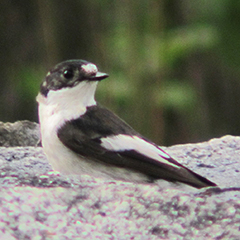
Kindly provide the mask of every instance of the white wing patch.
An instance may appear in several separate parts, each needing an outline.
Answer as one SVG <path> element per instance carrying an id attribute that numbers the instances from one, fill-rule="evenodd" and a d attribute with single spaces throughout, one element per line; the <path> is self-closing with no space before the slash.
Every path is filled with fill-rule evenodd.
<path id="1" fill-rule="evenodd" d="M 164 152 L 164 151 L 150 143 L 141 138 L 137 136 L 131 136 L 122 134 L 118 134 L 120 135 L 110 137 L 102 138 L 101 141 L 102 141 L 101 146 L 109 150 L 110 151 L 117 151 L 134 150 L 141 154 L 158 161 L 178 168 L 182 168 L 172 163 L 165 159 L 170 159 L 170 156 Z"/>

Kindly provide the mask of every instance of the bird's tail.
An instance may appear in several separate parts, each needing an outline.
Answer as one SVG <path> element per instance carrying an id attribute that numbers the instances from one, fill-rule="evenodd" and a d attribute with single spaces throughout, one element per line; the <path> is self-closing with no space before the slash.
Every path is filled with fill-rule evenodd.
<path id="1" fill-rule="evenodd" d="M 187 171 L 188 173 L 186 175 L 187 179 L 179 180 L 180 181 L 189 185 L 201 189 L 199 188 L 210 187 L 218 186 L 215 183 L 200 175 L 194 172 L 189 169 L 184 167 Z"/>
<path id="2" fill-rule="evenodd" d="M 189 185 L 196 188 L 212 187 L 217 186 L 215 183 L 200 175 L 196 173 L 182 165 L 178 163 L 179 167 L 180 166 L 182 167 L 178 168 L 165 170 L 165 174 L 163 175 L 167 176 L 162 178 L 165 178 L 167 180 L 178 181 Z M 169 175 L 168 173 L 169 170 Z"/>

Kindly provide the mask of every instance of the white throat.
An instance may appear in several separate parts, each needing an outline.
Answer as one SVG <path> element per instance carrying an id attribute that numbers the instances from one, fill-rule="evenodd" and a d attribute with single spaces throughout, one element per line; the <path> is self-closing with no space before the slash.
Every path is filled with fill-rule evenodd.
<path id="1" fill-rule="evenodd" d="M 37 99 L 39 106 L 39 119 L 41 124 L 50 117 L 57 114 L 61 120 L 53 123 L 59 127 L 60 127 L 63 122 L 64 121 L 75 119 L 84 114 L 89 106 L 97 105 L 94 97 L 97 85 L 98 82 L 94 81 L 94 82 L 83 81 L 76 86 L 71 88 L 66 88 L 54 91 L 50 90 L 46 98 L 40 93 L 38 94 Z"/>

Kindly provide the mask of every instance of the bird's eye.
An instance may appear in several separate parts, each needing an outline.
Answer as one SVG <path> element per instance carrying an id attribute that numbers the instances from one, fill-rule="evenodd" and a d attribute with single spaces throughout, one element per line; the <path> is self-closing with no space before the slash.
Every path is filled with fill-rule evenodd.
<path id="1" fill-rule="evenodd" d="M 66 79 L 70 79 L 73 78 L 74 74 L 72 69 L 66 69 L 65 71 L 64 69 L 63 75 Z"/>

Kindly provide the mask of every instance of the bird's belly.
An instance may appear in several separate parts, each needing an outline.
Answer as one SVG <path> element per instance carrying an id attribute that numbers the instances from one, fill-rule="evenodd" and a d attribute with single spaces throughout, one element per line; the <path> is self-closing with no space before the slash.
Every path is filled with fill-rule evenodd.
<path id="1" fill-rule="evenodd" d="M 94 177 L 108 179 L 113 179 L 126 181 L 137 182 L 146 182 L 150 180 L 146 175 L 129 169 L 117 167 L 113 165 L 103 163 L 97 160 L 86 158 L 80 155 L 75 153 L 62 144 L 56 135 L 56 138 L 47 140 L 43 138 L 42 140 L 43 148 L 49 162 L 54 170 L 58 171 L 61 173 L 69 175 L 81 175 L 86 174 Z"/>

